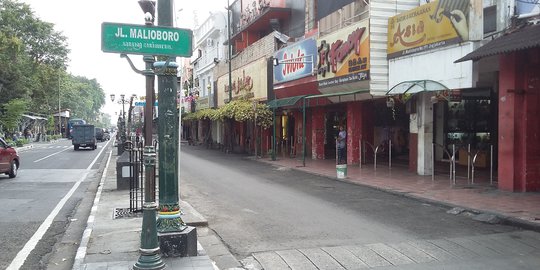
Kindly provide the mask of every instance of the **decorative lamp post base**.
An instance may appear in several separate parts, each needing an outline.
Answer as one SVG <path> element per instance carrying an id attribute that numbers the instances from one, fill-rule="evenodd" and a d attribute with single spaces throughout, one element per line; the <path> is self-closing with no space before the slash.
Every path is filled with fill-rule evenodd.
<path id="1" fill-rule="evenodd" d="M 161 258 L 160 251 L 157 234 L 156 225 L 156 211 L 157 205 L 153 202 L 145 202 L 143 205 L 143 229 L 141 233 L 141 248 L 139 248 L 140 254 L 138 261 L 134 264 L 133 269 L 136 270 L 159 270 L 167 268 L 165 264 Z"/>
<path id="2" fill-rule="evenodd" d="M 138 261 L 139 262 L 134 263 L 133 270 L 152 270 L 165 269 L 166 267 L 165 263 L 161 259 L 160 255 L 156 254 L 152 254 L 154 255 L 141 255 L 141 256 Z"/>
<path id="3" fill-rule="evenodd" d="M 162 233 L 158 232 L 158 236 L 160 245 L 161 254 L 165 257 L 178 257 L 197 256 L 197 238 L 196 227 L 187 226 L 184 230 L 180 232 L 172 232 Z"/>

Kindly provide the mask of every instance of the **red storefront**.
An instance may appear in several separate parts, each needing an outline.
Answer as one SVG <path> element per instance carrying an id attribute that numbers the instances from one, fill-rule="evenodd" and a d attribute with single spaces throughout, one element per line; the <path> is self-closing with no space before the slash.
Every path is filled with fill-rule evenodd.
<path id="1" fill-rule="evenodd" d="M 477 60 L 492 56 L 498 56 L 499 68 L 498 122 L 499 127 L 498 142 L 498 156 L 499 164 L 498 169 L 499 189 L 504 190 L 521 192 L 540 191 L 540 58 L 540 24 L 527 26 L 498 38 L 490 42 L 455 62 Z"/>
<path id="2" fill-rule="evenodd" d="M 309 39 L 291 45 L 277 52 L 274 56 L 276 60 L 274 71 L 274 91 L 276 99 L 269 102 L 270 107 L 276 109 L 276 126 L 278 131 L 275 137 L 281 140 L 281 144 L 289 145 L 290 153 L 295 155 L 315 159 L 335 159 L 335 139 L 337 135 L 339 126 L 346 126 L 347 135 L 347 163 L 358 163 L 360 140 L 364 140 L 373 134 L 373 129 L 368 126 L 370 101 L 372 97 L 369 92 L 369 30 L 367 21 L 362 21 L 322 37 L 317 40 Z"/>

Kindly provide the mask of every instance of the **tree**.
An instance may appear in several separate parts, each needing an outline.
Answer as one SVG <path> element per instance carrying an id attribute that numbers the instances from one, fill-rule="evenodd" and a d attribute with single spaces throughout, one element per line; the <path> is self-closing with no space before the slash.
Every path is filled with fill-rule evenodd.
<path id="1" fill-rule="evenodd" d="M 0 112 L 1 110 L 0 119 L 0 124 L 4 130 L 11 133 L 15 131 L 21 118 L 23 113 L 27 110 L 27 101 L 20 99 L 15 99 L 8 102 L 7 104 L 1 105 Z"/>
<path id="2" fill-rule="evenodd" d="M 2 10 L 0 14 L 0 84 L 0 103 L 5 103 L 10 100 L 19 98 L 32 100 L 31 105 L 33 111 L 40 113 L 50 113 L 49 95 L 57 92 L 50 82 L 51 76 L 65 69 L 67 65 L 69 49 L 67 47 L 66 38 L 61 33 L 54 31 L 53 24 L 42 21 L 35 17 L 29 5 L 12 0 L 0 0 L 0 6 Z"/>
<path id="3" fill-rule="evenodd" d="M 79 117 L 91 122 L 97 122 L 100 108 L 105 104 L 105 94 L 96 80 L 70 74 L 66 72 L 69 51 L 66 37 L 59 32 L 54 31 L 54 24 L 42 21 L 36 17 L 28 4 L 21 3 L 16 0 L 0 0 L 0 104 L 6 104 L 13 99 L 22 99 L 27 100 L 32 112 L 49 115 L 58 112 L 59 106 L 64 109 L 70 109 L 75 117 Z"/>

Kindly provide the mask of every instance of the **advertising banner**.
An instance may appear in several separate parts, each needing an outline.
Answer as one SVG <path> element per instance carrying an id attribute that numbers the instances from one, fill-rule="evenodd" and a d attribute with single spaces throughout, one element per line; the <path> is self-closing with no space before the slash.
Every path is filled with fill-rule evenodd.
<path id="1" fill-rule="evenodd" d="M 274 67 L 274 84 L 277 84 L 298 79 L 312 75 L 315 63 L 317 59 L 317 48 L 316 39 L 310 38 L 286 47 L 276 52 L 274 58 L 278 60 L 278 65 Z"/>
<path id="2" fill-rule="evenodd" d="M 337 85 L 361 81 L 369 79 L 369 23 L 367 19 L 344 28 L 326 36 L 322 37 L 317 41 L 318 47 L 317 79 L 319 88 L 331 87 Z"/>
<path id="3" fill-rule="evenodd" d="M 394 58 L 415 53 L 429 50 L 469 40 L 469 8 L 471 4 L 470 0 L 441 0 L 428 3 L 406 12 L 389 18 L 388 29 L 388 42 L 387 47 L 388 59 Z"/>

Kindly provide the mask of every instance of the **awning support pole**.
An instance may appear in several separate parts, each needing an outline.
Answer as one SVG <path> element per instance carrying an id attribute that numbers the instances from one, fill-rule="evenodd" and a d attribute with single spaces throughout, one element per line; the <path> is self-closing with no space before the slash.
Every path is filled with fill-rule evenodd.
<path id="1" fill-rule="evenodd" d="M 306 100 L 307 99 L 303 98 L 303 113 L 302 136 L 302 163 L 304 168 L 305 166 L 306 146 L 306 133 L 305 135 L 306 129 Z"/>
<path id="2" fill-rule="evenodd" d="M 273 110 L 273 130 L 272 147 L 272 161 L 275 161 L 276 159 L 276 116 L 275 107 Z"/>

